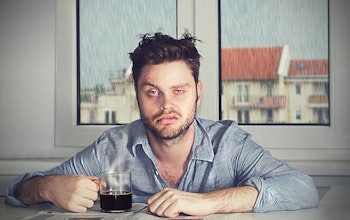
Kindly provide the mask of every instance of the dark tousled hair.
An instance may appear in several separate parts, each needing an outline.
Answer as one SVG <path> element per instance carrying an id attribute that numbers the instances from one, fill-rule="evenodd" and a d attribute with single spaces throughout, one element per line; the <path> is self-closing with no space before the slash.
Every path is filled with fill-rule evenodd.
<path id="1" fill-rule="evenodd" d="M 132 62 L 132 75 L 136 86 L 141 73 L 142 68 L 146 65 L 155 65 L 167 62 L 182 60 L 186 63 L 191 70 L 196 84 L 198 83 L 200 62 L 201 57 L 197 50 L 195 46 L 196 41 L 200 41 L 192 36 L 187 32 L 184 33 L 180 39 L 175 39 L 168 35 L 158 32 L 152 35 L 148 34 L 141 35 L 141 40 L 139 43 L 137 48 L 131 53 L 129 53 L 130 58 Z"/>

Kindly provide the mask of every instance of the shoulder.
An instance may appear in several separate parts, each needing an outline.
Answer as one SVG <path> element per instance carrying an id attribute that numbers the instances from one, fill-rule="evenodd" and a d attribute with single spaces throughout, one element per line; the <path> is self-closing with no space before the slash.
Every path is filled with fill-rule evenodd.
<path id="1" fill-rule="evenodd" d="M 197 124 L 210 133 L 218 133 L 227 132 L 227 131 L 236 133 L 244 136 L 249 135 L 246 131 L 245 131 L 238 125 L 236 121 L 230 120 L 225 120 L 215 121 L 206 119 L 198 118 L 197 119 Z"/>
<path id="2" fill-rule="evenodd" d="M 196 120 L 204 127 L 208 128 L 208 127 L 212 128 L 221 127 L 225 127 L 238 126 L 236 122 L 237 121 L 229 120 L 222 120 L 216 121 L 207 119 L 199 118 L 197 116 Z"/>
<path id="3" fill-rule="evenodd" d="M 236 121 L 230 120 L 225 120 L 215 121 L 206 119 L 198 118 L 197 119 L 197 123 L 198 127 L 201 127 L 212 141 L 214 141 L 214 139 L 225 140 L 236 144 L 244 142 L 248 137 L 249 139 L 251 135 L 240 127 L 237 123 Z"/>

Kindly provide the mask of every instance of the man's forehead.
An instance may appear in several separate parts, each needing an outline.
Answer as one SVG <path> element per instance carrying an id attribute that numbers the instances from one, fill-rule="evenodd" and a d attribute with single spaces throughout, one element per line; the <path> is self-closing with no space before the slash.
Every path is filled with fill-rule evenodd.
<path id="1" fill-rule="evenodd" d="M 144 85 L 157 86 L 159 87 L 165 84 L 168 86 L 190 86 L 195 84 L 194 78 L 191 69 L 183 62 L 177 61 L 173 62 L 154 65 L 148 65 L 144 67 L 141 73 L 139 80 L 139 85 Z"/>

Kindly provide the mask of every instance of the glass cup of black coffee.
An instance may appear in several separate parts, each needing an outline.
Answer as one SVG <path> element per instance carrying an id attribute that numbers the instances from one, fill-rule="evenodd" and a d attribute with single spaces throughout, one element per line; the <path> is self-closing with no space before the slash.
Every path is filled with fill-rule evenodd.
<path id="1" fill-rule="evenodd" d="M 131 180 L 131 172 L 119 173 L 101 173 L 99 176 L 99 181 L 100 207 L 102 211 L 107 212 L 123 212 L 131 210 L 132 206 Z"/>

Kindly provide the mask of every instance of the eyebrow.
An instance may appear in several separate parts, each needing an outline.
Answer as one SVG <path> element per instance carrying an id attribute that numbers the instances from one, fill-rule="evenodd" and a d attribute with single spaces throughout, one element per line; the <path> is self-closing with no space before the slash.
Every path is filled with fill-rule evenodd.
<path id="1" fill-rule="evenodd" d="M 181 84 L 171 86 L 172 90 L 174 88 L 179 88 L 188 87 L 192 86 L 188 83 L 179 83 Z M 142 83 L 141 87 L 148 86 L 155 87 L 153 88 L 159 89 L 159 85 L 158 87 L 156 84 L 148 82 L 144 82 L 146 83 Z"/>
<path id="2" fill-rule="evenodd" d="M 152 83 L 149 82 L 145 82 L 140 85 L 140 89 L 141 89 L 147 86 L 155 88 L 158 90 L 160 90 L 158 86 Z"/>

